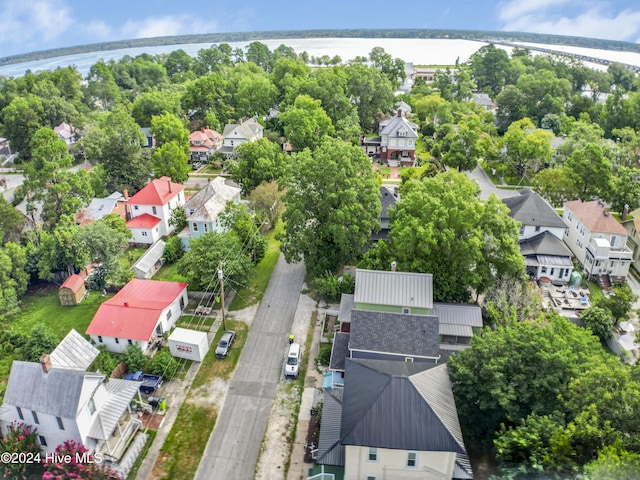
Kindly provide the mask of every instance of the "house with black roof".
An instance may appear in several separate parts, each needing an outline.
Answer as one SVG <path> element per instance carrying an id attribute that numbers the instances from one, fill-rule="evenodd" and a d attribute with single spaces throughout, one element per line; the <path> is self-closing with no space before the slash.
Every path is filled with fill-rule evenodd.
<path id="1" fill-rule="evenodd" d="M 524 257 L 525 265 L 528 275 L 535 280 L 545 277 L 553 281 L 568 282 L 573 270 L 572 253 L 563 241 L 566 229 L 564 221 L 542 197 L 530 189 L 522 189 L 517 196 L 504 198 L 503 201 L 510 211 L 509 216 L 520 223 L 519 239 L 521 253 Z"/>
<path id="2" fill-rule="evenodd" d="M 473 475 L 461 431 L 446 364 L 419 363 L 373 360 L 348 360 L 345 365 L 346 372 L 344 390 L 326 390 L 321 429 L 314 473 L 327 472 L 345 480 L 367 478 L 415 478 L 472 479 Z"/>

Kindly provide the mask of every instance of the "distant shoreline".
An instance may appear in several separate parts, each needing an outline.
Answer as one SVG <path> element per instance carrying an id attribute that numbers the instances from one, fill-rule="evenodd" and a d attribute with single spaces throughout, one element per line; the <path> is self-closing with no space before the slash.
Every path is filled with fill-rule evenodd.
<path id="1" fill-rule="evenodd" d="M 0 66 L 8 65 L 69 55 L 130 48 L 181 44 L 256 41 L 274 39 L 317 38 L 347 38 L 454 39 L 473 40 L 489 42 L 494 41 L 511 41 L 549 44 L 634 52 L 640 53 L 640 44 L 628 42 L 581 37 L 518 32 L 461 30 L 415 29 L 359 29 L 339 30 L 323 29 L 325 30 L 300 30 L 224 33 L 171 36 L 114 41 L 59 48 L 14 55 L 0 58 Z"/>

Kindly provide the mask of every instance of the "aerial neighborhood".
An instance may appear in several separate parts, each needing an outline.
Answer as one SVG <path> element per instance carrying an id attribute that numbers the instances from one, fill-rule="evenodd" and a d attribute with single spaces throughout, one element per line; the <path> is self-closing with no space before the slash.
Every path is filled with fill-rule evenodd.
<path id="1" fill-rule="evenodd" d="M 324 480 L 580 478 L 586 480 L 640 478 L 640 381 L 637 376 L 640 280 L 640 78 L 620 63 L 596 70 L 571 57 L 485 43 L 465 62 L 449 66 L 411 65 L 376 46 L 368 55 L 351 59 L 315 57 L 282 44 L 273 50 L 255 40 L 242 50 L 219 42 L 191 57 L 183 50 L 96 62 L 84 78 L 74 66 L 0 79 L 0 322 L 0 472 L 7 478 L 191 478 Z M 5 457 L 38 461 L 5 462 Z"/>

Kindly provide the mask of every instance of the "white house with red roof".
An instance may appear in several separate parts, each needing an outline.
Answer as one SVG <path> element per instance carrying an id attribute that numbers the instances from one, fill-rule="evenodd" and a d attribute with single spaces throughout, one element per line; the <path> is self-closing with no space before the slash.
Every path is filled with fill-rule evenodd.
<path id="1" fill-rule="evenodd" d="M 223 135 L 216 131 L 211 129 L 207 126 L 191 133 L 189 137 L 190 145 L 190 150 L 191 160 L 207 161 L 209 155 L 213 153 L 223 146 L 224 139 Z"/>
<path id="2" fill-rule="evenodd" d="M 594 279 L 604 277 L 613 281 L 625 281 L 632 259 L 632 252 L 627 246 L 628 231 L 607 211 L 602 202 L 598 201 L 592 201 L 586 202 L 578 200 L 565 203 L 562 218 L 568 228 L 565 232 L 564 241 L 582 265 L 589 278 Z"/>
<path id="3" fill-rule="evenodd" d="M 173 209 L 185 205 L 184 185 L 173 182 L 166 175 L 158 179 L 155 179 L 134 195 L 126 203 L 128 220 L 127 225 L 132 234 L 131 243 L 151 245 L 160 238 L 169 235 L 174 229 L 169 223 Z"/>
<path id="4" fill-rule="evenodd" d="M 188 302 L 187 291 L 187 283 L 179 282 L 170 282 L 140 279 L 133 279 L 124 286 L 115 296 L 101 304 L 86 332 L 97 346 L 105 346 L 107 350 L 116 353 L 121 353 L 130 345 L 138 345 L 143 352 L 153 343 L 155 338 L 165 335 L 175 324 Z"/>

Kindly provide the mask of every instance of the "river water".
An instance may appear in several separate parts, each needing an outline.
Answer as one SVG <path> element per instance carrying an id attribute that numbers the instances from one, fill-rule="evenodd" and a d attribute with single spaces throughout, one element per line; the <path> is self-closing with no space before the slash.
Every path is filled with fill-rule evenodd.
<path id="1" fill-rule="evenodd" d="M 453 39 L 407 39 L 377 38 L 300 38 L 302 39 L 265 40 L 261 41 L 272 50 L 282 44 L 292 47 L 298 54 L 306 50 L 310 56 L 320 57 L 324 55 L 334 56 L 338 55 L 345 61 L 360 56 L 366 56 L 376 46 L 383 47 L 387 53 L 417 65 L 453 65 L 456 61 L 465 62 L 469 57 L 486 43 L 476 41 Z M 211 43 L 198 43 L 196 44 L 170 45 L 131 48 L 75 54 L 9 65 L 0 67 L 0 76 L 22 76 L 27 69 L 33 72 L 71 65 L 75 65 L 83 76 L 86 76 L 91 66 L 100 60 L 117 60 L 126 55 L 134 57 L 143 53 L 154 55 L 166 53 L 181 49 L 194 57 L 200 49 L 211 47 Z M 635 53 L 590 49 L 575 47 L 541 45 L 556 50 L 590 55 L 600 58 L 613 60 L 640 66 L 640 54 Z M 245 48 L 250 42 L 229 42 L 232 48 Z M 510 47 L 500 47 L 510 52 Z"/>

